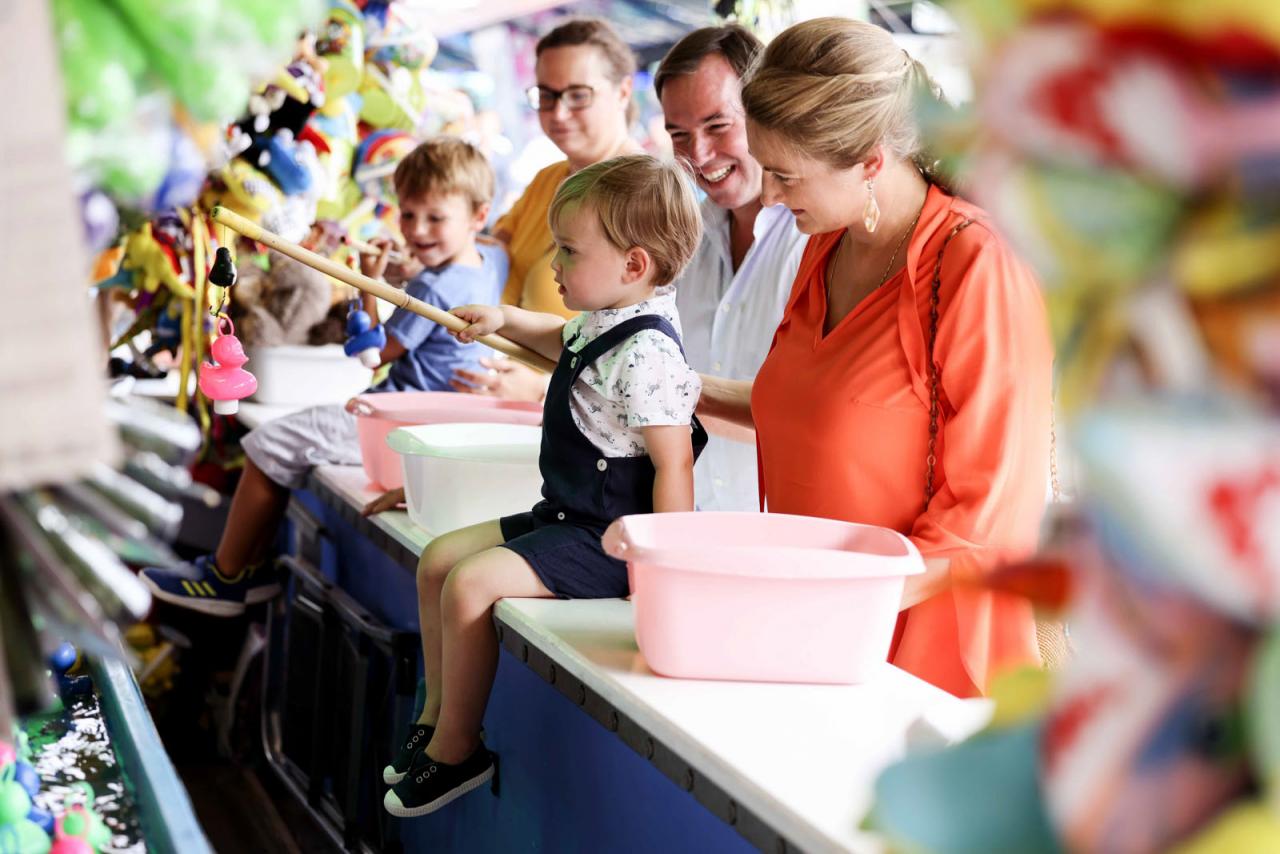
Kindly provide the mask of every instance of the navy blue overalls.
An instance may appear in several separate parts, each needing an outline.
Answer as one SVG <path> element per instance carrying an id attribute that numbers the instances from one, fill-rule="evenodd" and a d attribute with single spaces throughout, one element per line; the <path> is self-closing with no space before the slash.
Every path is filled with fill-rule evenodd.
<path id="1" fill-rule="evenodd" d="M 649 457 L 606 457 L 576 426 L 570 408 L 570 391 L 586 367 L 640 331 L 654 329 L 672 338 L 683 351 L 677 332 L 665 318 L 649 313 L 625 320 L 602 334 L 576 354 L 566 344 L 554 372 L 546 395 L 539 465 L 543 480 L 543 499 L 530 512 L 501 519 L 505 547 L 523 556 L 549 591 L 562 598 L 607 598 L 629 595 L 625 563 L 605 554 L 599 540 L 607 526 L 620 516 L 653 512 L 654 465 Z M 692 446 L 695 460 L 707 443 L 707 434 L 695 417 L 692 422 Z"/>

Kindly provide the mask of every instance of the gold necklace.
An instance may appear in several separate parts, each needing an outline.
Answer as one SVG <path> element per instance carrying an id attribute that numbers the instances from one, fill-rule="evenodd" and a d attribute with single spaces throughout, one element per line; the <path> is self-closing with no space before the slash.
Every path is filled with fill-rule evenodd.
<path id="1" fill-rule="evenodd" d="M 910 235 L 912 234 L 920 216 L 920 212 L 918 212 L 902 235 L 879 282 L 873 290 L 877 289 L 887 281 L 891 272 L 893 271 L 897 256 Z"/>
<path id="2" fill-rule="evenodd" d="M 874 292 L 888 280 L 889 274 L 893 271 L 897 257 L 906 241 L 913 232 L 924 206 L 922 206 L 907 228 L 898 242 L 881 279 L 868 293 Z M 827 296 L 829 301 L 833 277 L 833 273 L 836 267 L 838 253 L 843 249 L 843 245 L 848 234 L 847 229 L 842 236 L 836 252 L 832 255 L 829 263 L 830 269 L 826 278 Z"/>

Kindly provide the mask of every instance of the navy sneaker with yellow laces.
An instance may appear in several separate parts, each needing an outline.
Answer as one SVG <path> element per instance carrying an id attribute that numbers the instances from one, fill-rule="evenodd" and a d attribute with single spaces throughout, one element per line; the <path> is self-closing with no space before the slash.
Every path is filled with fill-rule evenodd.
<path id="1" fill-rule="evenodd" d="M 247 567 L 235 576 L 226 576 L 218 568 L 212 555 L 205 555 L 190 563 L 172 568 L 149 567 L 142 570 L 140 576 L 155 598 L 179 607 L 219 617 L 233 617 L 242 614 L 248 606 L 268 601 L 278 595 L 282 588 L 278 570 L 268 562 Z"/>
<path id="2" fill-rule="evenodd" d="M 403 818 L 419 816 L 434 812 L 456 799 L 489 782 L 494 778 L 496 767 L 494 755 L 481 744 L 468 758 L 455 765 L 438 762 L 425 753 L 420 753 L 403 779 L 387 792 L 384 798 L 384 807 L 391 815 Z"/>

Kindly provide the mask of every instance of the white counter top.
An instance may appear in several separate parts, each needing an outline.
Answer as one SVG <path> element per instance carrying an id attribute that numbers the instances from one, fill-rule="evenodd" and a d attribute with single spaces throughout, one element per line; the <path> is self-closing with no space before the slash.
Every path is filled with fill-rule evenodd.
<path id="1" fill-rule="evenodd" d="M 881 842 L 857 828 L 870 808 L 876 775 L 909 748 L 958 741 L 981 729 L 991 714 L 988 701 L 962 701 L 886 663 L 874 682 L 858 686 L 797 685 L 670 679 L 651 673 L 635 644 L 631 603 L 620 600 L 573 601 L 509 599 L 495 607 L 496 620 L 654 738 L 694 770 L 804 851 L 882 851 Z M 316 469 L 315 481 L 357 509 L 376 496 L 361 468 L 328 466 Z M 411 522 L 404 511 L 390 511 L 368 521 L 417 555 L 431 537 Z"/>
<path id="2" fill-rule="evenodd" d="M 372 488 L 362 467 L 348 466 L 322 466 L 314 470 L 314 478 L 342 498 L 352 507 L 358 510 L 383 493 Z M 420 555 L 432 538 L 428 532 L 412 522 L 406 510 L 391 510 L 369 517 L 369 522 L 416 555 Z"/>
<path id="3" fill-rule="evenodd" d="M 874 780 L 880 771 L 911 748 L 961 740 L 984 726 L 990 715 L 989 701 L 961 701 L 886 663 L 873 683 L 855 686 L 796 685 L 673 679 L 652 674 L 635 644 L 631 603 L 616 599 L 571 601 L 512 599 L 498 603 L 496 617 L 607 701 L 746 808 L 768 821 L 788 841 L 807 851 L 881 851 L 883 846 L 875 837 L 857 830 L 871 805 Z"/>

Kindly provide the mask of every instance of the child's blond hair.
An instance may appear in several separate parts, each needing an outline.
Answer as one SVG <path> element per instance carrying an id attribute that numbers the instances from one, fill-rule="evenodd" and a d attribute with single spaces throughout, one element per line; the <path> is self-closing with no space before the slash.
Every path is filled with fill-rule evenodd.
<path id="1" fill-rule="evenodd" d="M 624 252 L 633 247 L 642 248 L 648 253 L 655 266 L 654 286 L 666 285 L 677 277 L 694 254 L 701 237 L 701 218 L 693 186 L 687 173 L 677 165 L 648 155 L 624 155 L 591 165 L 571 175 L 560 185 L 550 205 L 549 220 L 553 227 L 558 223 L 564 209 L 569 206 L 590 208 L 597 216 L 606 237 L 613 246 Z"/>
<path id="2" fill-rule="evenodd" d="M 418 197 L 431 193 L 442 194 L 461 194 L 470 201 L 473 212 L 492 202 L 495 190 L 495 175 L 485 156 L 479 149 L 458 137 L 450 136 L 438 136 L 419 145 L 399 162 L 394 173 L 393 180 L 397 196 L 402 199 Z"/>

